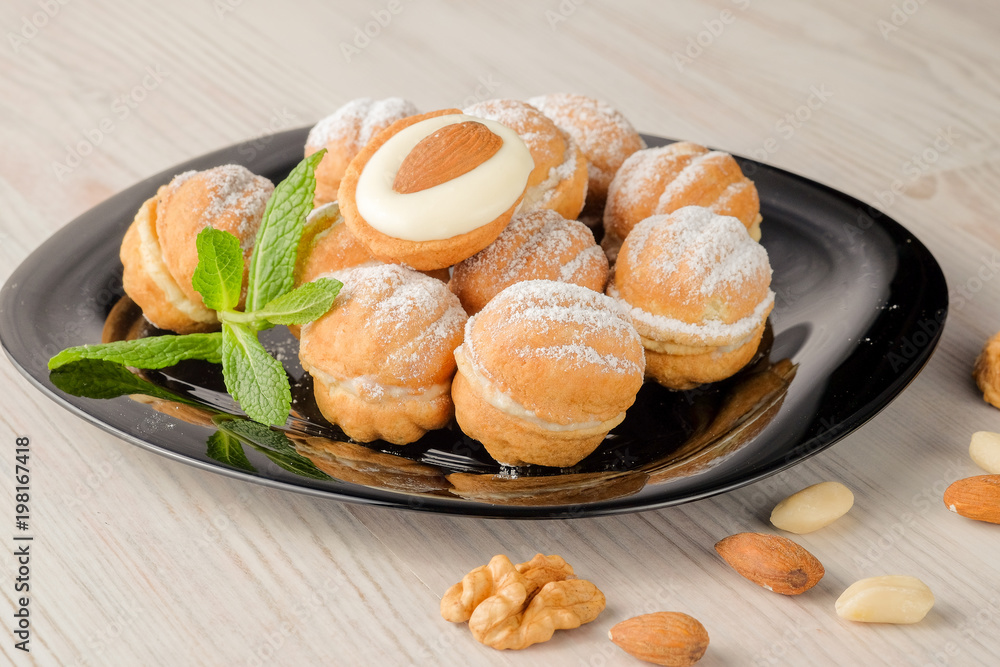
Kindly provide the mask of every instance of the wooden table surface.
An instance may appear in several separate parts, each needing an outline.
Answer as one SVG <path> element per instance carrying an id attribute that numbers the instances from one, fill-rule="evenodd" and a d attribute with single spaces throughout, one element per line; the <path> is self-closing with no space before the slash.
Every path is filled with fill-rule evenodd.
<path id="1" fill-rule="evenodd" d="M 0 499 L 14 522 L 14 438 L 31 437 L 31 654 L 14 649 L 15 572 L 13 526 L 3 539 L 0 662 L 77 665 L 411 664 L 638 665 L 605 639 L 611 624 L 645 611 L 681 610 L 701 619 L 712 637 L 703 665 L 985 665 L 1000 661 L 1000 528 L 949 514 L 940 499 L 946 485 L 979 472 L 966 453 L 973 430 L 1000 431 L 1000 412 L 981 401 L 969 373 L 983 341 L 1000 327 L 1000 281 L 993 281 L 1000 244 L 1000 10 L 988 0 L 851 0 L 830 4 L 749 0 L 662 3 L 555 0 L 530 3 L 385 0 L 265 2 L 261 0 L 183 0 L 167 3 L 102 0 L 9 0 L 0 10 L 4 41 L 0 53 L 0 281 L 60 226 L 136 181 L 214 149 L 271 133 L 312 123 L 354 97 L 402 95 L 427 110 L 484 99 L 574 91 L 610 100 L 643 132 L 703 142 L 780 166 L 881 206 L 931 248 L 946 273 L 953 301 L 942 342 L 921 375 L 879 416 L 831 448 L 792 469 L 734 492 L 683 506 L 620 516 L 540 521 L 485 520 L 365 507 L 283 492 L 205 472 L 133 447 L 56 408 L 5 360 L 0 362 Z M 560 554 L 607 593 L 608 607 L 597 621 L 522 652 L 498 652 L 475 643 L 466 628 L 442 621 L 437 606 L 445 588 L 498 552 L 524 561 L 538 551 Z M 829 479 L 845 482 L 857 496 L 852 512 L 826 529 L 797 539 L 825 562 L 827 574 L 817 588 L 795 599 L 771 594 L 738 577 L 714 554 L 713 543 L 733 531 L 771 531 L 767 519 L 774 502 L 809 484 Z M 925 621 L 915 626 L 862 625 L 839 620 L 832 603 L 857 578 L 893 573 L 915 575 L 932 587 L 938 602 Z"/>

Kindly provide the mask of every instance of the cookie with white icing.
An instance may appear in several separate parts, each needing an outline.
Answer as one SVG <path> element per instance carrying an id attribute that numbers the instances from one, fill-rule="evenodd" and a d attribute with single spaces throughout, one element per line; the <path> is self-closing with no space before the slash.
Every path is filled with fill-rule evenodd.
<path id="1" fill-rule="evenodd" d="M 531 154 L 516 132 L 496 122 L 467 116 L 456 110 L 442 110 L 400 120 L 376 136 L 350 163 L 339 190 L 338 201 L 348 227 L 378 260 L 396 262 L 421 270 L 446 268 L 476 253 L 497 238 L 520 203 L 533 165 Z"/>

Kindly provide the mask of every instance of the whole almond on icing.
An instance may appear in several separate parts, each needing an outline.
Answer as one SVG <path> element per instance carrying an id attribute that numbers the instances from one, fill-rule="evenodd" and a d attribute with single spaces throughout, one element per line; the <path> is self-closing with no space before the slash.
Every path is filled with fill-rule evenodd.
<path id="1" fill-rule="evenodd" d="M 825 574 L 824 566 L 809 551 L 793 541 L 780 536 L 756 533 L 739 533 L 723 539 L 715 545 L 715 549 L 726 562 L 744 577 L 771 591 L 785 595 L 798 595 L 815 586 Z"/>
<path id="2" fill-rule="evenodd" d="M 958 480 L 948 487 L 944 494 L 944 502 L 948 509 L 967 518 L 996 524 L 1000 524 L 1000 475 L 981 475 Z"/>
<path id="3" fill-rule="evenodd" d="M 634 657 L 654 664 L 672 667 L 684 667 L 695 664 L 704 655 L 709 643 L 708 633 L 701 623 L 689 615 L 679 612 L 658 612 L 634 617 L 621 622 L 612 627 L 608 634 L 611 641 Z"/>
<path id="4" fill-rule="evenodd" d="M 494 155 L 503 146 L 503 140 L 483 124 L 475 120 L 447 125 L 421 140 L 404 159 L 393 182 L 393 190 L 403 195 L 421 191 L 449 181 L 474 169 Z"/>

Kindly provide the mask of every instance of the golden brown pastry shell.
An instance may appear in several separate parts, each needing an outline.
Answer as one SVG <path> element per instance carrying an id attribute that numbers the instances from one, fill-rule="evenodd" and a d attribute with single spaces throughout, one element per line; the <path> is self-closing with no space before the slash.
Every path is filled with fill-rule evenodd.
<path id="1" fill-rule="evenodd" d="M 427 310 L 411 309 L 406 320 L 375 316 L 375 311 L 381 303 L 391 298 L 400 283 L 386 282 L 376 285 L 374 280 L 366 280 L 360 286 L 350 278 L 358 269 L 342 275 L 345 283 L 350 283 L 350 288 L 342 290 L 330 312 L 303 327 L 299 353 L 305 363 L 337 378 L 368 377 L 381 384 L 415 390 L 448 381 L 455 372 L 454 350 L 463 340 L 464 314 L 447 338 L 430 343 L 420 335 L 432 327 L 452 308 L 461 308 L 456 298 L 441 282 L 405 268 L 397 267 L 404 280 L 425 280 L 427 285 L 439 295 L 434 307 Z"/>
<path id="2" fill-rule="evenodd" d="M 615 249 L 639 222 L 653 215 L 669 213 L 685 206 L 694 205 L 707 207 L 719 214 L 733 216 L 741 221 L 756 241 L 760 238 L 760 207 L 758 193 L 752 181 L 744 176 L 734 158 L 726 153 L 713 151 L 692 142 L 678 142 L 664 147 L 641 150 L 634 153 L 622 164 L 609 187 L 603 222 L 606 236 L 602 244 L 613 255 Z M 683 183 L 670 198 L 662 198 L 668 187 L 683 175 Z"/>
<path id="3" fill-rule="evenodd" d="M 547 350 L 586 342 L 597 354 L 617 357 L 641 370 L 644 366 L 643 349 L 637 339 L 622 333 L 632 328 L 623 318 L 621 328 L 598 329 L 585 323 L 569 321 L 549 322 L 515 317 L 525 309 L 545 306 L 531 295 L 515 301 L 504 297 L 510 292 L 503 292 L 475 317 L 467 332 L 469 345 L 474 349 L 475 363 L 497 389 L 543 420 L 561 424 L 610 420 L 631 406 L 642 383 L 641 373 L 614 372 L 596 364 L 581 364 L 572 356 L 549 356 Z M 576 300 L 559 298 L 557 302 L 561 307 L 572 308 L 579 306 Z"/>
<path id="4" fill-rule="evenodd" d="M 554 210 L 567 219 L 576 219 L 582 210 L 587 196 L 588 178 L 588 163 L 586 157 L 567 132 L 560 128 L 540 111 L 526 102 L 510 99 L 494 99 L 476 103 L 465 110 L 467 114 L 496 121 L 514 130 L 527 145 L 535 164 L 527 182 L 526 191 L 527 204 L 532 208 L 540 207 Z M 575 154 L 571 174 L 543 193 L 539 193 L 537 202 L 527 194 L 547 180 L 552 169 L 560 168 L 571 152 Z"/>
<path id="5" fill-rule="evenodd" d="M 676 220 L 670 215 L 660 215 L 643 221 L 643 225 L 650 228 L 640 244 L 636 238 L 626 239 L 621 248 L 615 266 L 613 281 L 619 297 L 630 305 L 657 316 L 663 316 L 697 325 L 709 319 L 731 324 L 749 316 L 768 295 L 771 274 L 765 269 L 741 283 L 727 283 L 708 293 L 701 290 L 703 277 L 690 255 L 699 249 L 682 247 L 677 243 Z M 676 263 L 676 269 L 668 274 L 664 273 L 660 265 L 664 256 L 671 257 Z"/>
<path id="6" fill-rule="evenodd" d="M 318 407 L 326 419 L 338 425 L 350 438 L 362 442 L 368 442 L 379 439 L 398 445 L 413 443 L 428 431 L 446 426 L 453 416 L 453 406 L 450 396 L 446 393 L 431 400 L 396 398 L 372 401 L 341 391 L 331 391 L 331 387 L 314 375 L 314 396 Z"/>
<path id="7" fill-rule="evenodd" d="M 191 301 L 202 305 L 202 297 L 192 285 L 192 277 L 198 263 L 196 237 L 207 226 L 233 234 L 242 243 L 244 259 L 243 293 L 238 307 L 242 307 L 254 238 L 262 220 L 267 197 L 273 192 L 273 186 L 267 179 L 253 174 L 244 168 L 233 165 L 225 165 L 196 173 L 179 183 L 172 182 L 158 191 L 155 225 L 164 263 L 180 288 Z M 213 181 L 221 172 L 225 187 L 235 182 L 243 188 L 239 197 L 252 201 L 244 206 L 218 208 L 208 217 L 207 213 L 218 201 L 218 188 L 223 186 Z"/>
<path id="8" fill-rule="evenodd" d="M 579 286 L 547 281 L 532 281 L 515 284 L 500 294 L 467 324 L 464 346 L 455 351 L 459 369 L 451 388 L 458 422 L 465 433 L 479 440 L 500 463 L 515 465 L 526 463 L 562 467 L 575 464 L 598 446 L 610 429 L 622 421 L 625 411 L 633 404 L 643 379 L 644 357 L 638 334 L 609 298 Z"/>
<path id="9" fill-rule="evenodd" d="M 567 132 L 588 161 L 588 175 L 587 208 L 604 205 L 610 183 L 625 160 L 633 153 L 646 147 L 644 140 L 619 111 L 596 99 L 577 94 L 557 93 L 529 99 L 529 102 L 553 120 L 557 126 Z"/>
<path id="10" fill-rule="evenodd" d="M 592 232 L 582 223 L 568 219 L 549 209 L 541 209 L 516 215 L 497 240 L 475 255 L 453 267 L 449 288 L 459 297 L 467 313 L 475 314 L 505 288 L 517 282 L 540 279 L 569 282 L 600 292 L 604 290 L 609 274 L 608 260 L 594 240 Z M 563 267 L 590 252 L 571 277 L 562 278 Z M 557 234 L 558 243 L 545 244 Z"/>
<path id="11" fill-rule="evenodd" d="M 549 199 L 542 203 L 542 207 L 551 209 L 568 219 L 576 219 L 580 214 L 585 206 L 588 189 L 588 163 L 583 153 L 577 149 L 574 164 L 574 170 L 571 177 L 560 181 L 554 189 Z M 567 142 L 572 141 L 566 134 Z"/>
<path id="12" fill-rule="evenodd" d="M 144 201 L 137 214 L 135 219 L 126 232 L 120 250 L 120 257 L 123 264 L 123 287 L 126 293 L 141 309 L 146 319 L 157 327 L 183 334 L 212 331 L 219 328 L 219 322 L 201 304 L 200 297 L 197 303 L 206 321 L 198 321 L 178 308 L 171 298 L 151 276 L 143 261 L 139 228 L 139 224 L 151 224 L 149 217 L 155 219 L 157 208 L 157 196 Z M 155 226 L 151 230 L 155 235 Z"/>
<path id="13" fill-rule="evenodd" d="M 306 223 L 299 245 L 295 276 L 296 286 L 312 281 L 324 274 L 366 264 L 378 262 L 368 249 L 353 236 L 336 209 L 336 204 L 332 204 L 330 208 Z"/>
<path id="14" fill-rule="evenodd" d="M 711 347 L 701 354 L 676 355 L 646 350 L 646 376 L 666 387 L 675 390 L 688 390 L 703 384 L 721 381 L 734 375 L 752 360 L 760 344 L 766 321 L 766 314 L 760 325 L 744 344 L 730 351 L 720 352 L 718 348 Z"/>
<path id="15" fill-rule="evenodd" d="M 603 440 L 609 429 L 604 427 L 595 433 L 571 431 L 552 431 L 504 413 L 483 400 L 460 371 L 452 383 L 452 398 L 454 402 L 456 418 L 460 427 L 465 434 L 481 442 L 493 458 L 506 465 L 519 465 L 530 464 L 559 467 L 572 466 L 590 454 Z"/>
<path id="16" fill-rule="evenodd" d="M 320 318 L 302 327 L 299 355 L 303 367 L 313 376 L 315 399 L 324 417 L 340 426 L 348 436 L 361 442 L 380 438 L 396 444 L 405 444 L 420 438 L 427 430 L 444 427 L 454 414 L 448 387 L 456 367 L 453 351 L 461 342 L 466 318 L 457 299 L 442 282 L 400 266 L 378 265 L 353 269 L 341 275 L 346 285 L 339 295 L 332 310 Z M 378 310 L 405 287 L 427 295 L 426 301 L 406 306 L 401 313 Z M 441 330 L 432 337 L 424 335 L 429 330 Z"/>
<path id="17" fill-rule="evenodd" d="M 320 143 L 306 143 L 304 154 L 305 158 L 323 148 L 327 150 L 315 171 L 316 185 L 314 199 L 314 208 L 337 200 L 340 184 L 349 164 L 363 146 L 362 126 L 366 123 L 364 119 L 358 116 L 351 115 L 338 117 L 338 122 L 343 130 L 336 139 Z M 403 112 L 385 115 L 383 108 L 380 120 L 389 122 L 371 123 L 371 116 L 368 120 L 371 128 L 377 132 L 382 130 L 394 121 L 406 117 Z M 351 103 L 337 110 L 334 115 L 344 111 Z M 383 104 L 389 100 L 380 100 Z M 368 114 L 373 113 L 369 107 Z"/>

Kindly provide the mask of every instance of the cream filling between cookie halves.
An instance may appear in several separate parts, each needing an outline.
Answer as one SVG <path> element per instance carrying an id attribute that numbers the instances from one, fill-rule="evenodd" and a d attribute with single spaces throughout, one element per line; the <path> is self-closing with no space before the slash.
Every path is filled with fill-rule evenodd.
<path id="1" fill-rule="evenodd" d="M 529 212 L 541 208 L 545 208 L 555 198 L 559 184 L 573 178 L 577 165 L 577 147 L 570 137 L 565 136 L 566 148 L 563 161 L 550 169 L 545 180 L 538 184 L 526 189 L 524 199 L 520 208 L 520 212 Z M 583 196 L 586 197 L 586 189 Z"/>
<path id="2" fill-rule="evenodd" d="M 332 396 L 338 393 L 344 393 L 368 402 L 377 403 L 385 401 L 405 402 L 432 402 L 449 395 L 451 382 L 434 384 L 416 389 L 385 384 L 377 381 L 370 375 L 353 378 L 342 379 L 302 362 L 303 368 L 317 380 L 327 387 L 328 393 Z"/>
<path id="3" fill-rule="evenodd" d="M 215 312 L 188 298 L 171 275 L 163 260 L 162 251 L 155 228 L 156 200 L 148 200 L 134 218 L 140 242 L 139 247 L 141 263 L 146 274 L 162 292 L 172 306 L 195 322 L 206 323 L 219 322 Z M 153 325 L 158 325 L 150 320 Z"/>
<path id="4" fill-rule="evenodd" d="M 607 295 L 614 299 L 634 324 L 646 349 L 674 354 L 701 354 L 708 348 L 719 348 L 717 352 L 724 353 L 735 350 L 751 340 L 759 327 L 763 324 L 774 305 L 775 293 L 769 289 L 767 295 L 748 316 L 729 324 L 715 320 L 709 320 L 699 324 L 695 324 L 660 315 L 655 315 L 625 301 L 612 282 L 607 289 Z"/>
<path id="5" fill-rule="evenodd" d="M 414 242 L 448 239 L 474 230 L 493 221 L 510 208 L 523 193 L 534 162 L 527 147 L 515 131 L 494 121 L 461 114 L 449 114 L 423 120 L 403 129 L 385 142 L 372 156 L 360 174 L 356 190 L 356 208 L 369 226 L 391 237 Z M 481 123 L 502 139 L 502 145 L 495 154 L 471 170 L 446 182 L 420 191 L 404 194 L 396 192 L 392 187 L 397 173 L 404 160 L 419 142 L 445 126 L 470 121 Z"/>
<path id="6" fill-rule="evenodd" d="M 475 355 L 467 339 L 454 353 L 459 370 L 474 388 L 482 400 L 506 415 L 517 418 L 549 431 L 556 432 L 571 432 L 582 435 L 609 431 L 620 423 L 625 418 L 625 411 L 608 420 L 596 420 L 566 424 L 561 424 L 543 419 L 499 389 L 480 371 L 473 359 Z M 464 349 L 468 347 L 468 355 Z"/>

